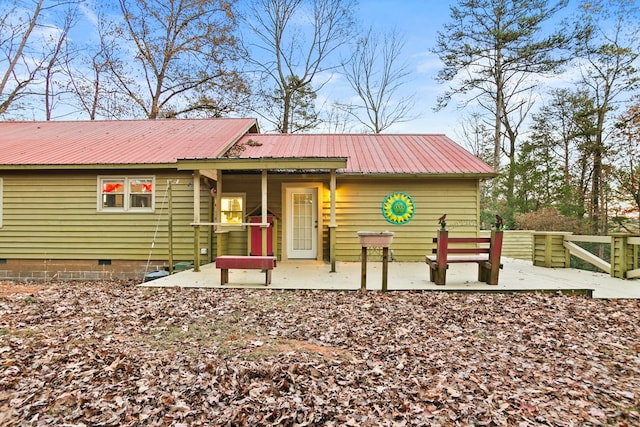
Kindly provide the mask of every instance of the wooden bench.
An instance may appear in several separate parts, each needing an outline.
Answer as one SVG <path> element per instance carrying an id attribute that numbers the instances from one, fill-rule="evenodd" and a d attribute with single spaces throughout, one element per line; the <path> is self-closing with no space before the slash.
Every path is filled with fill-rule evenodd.
<path id="1" fill-rule="evenodd" d="M 425 259 L 430 269 L 430 280 L 437 285 L 446 285 L 446 272 L 450 263 L 478 263 L 478 280 L 491 285 L 498 285 L 499 270 L 504 266 L 500 263 L 503 235 L 503 230 L 492 230 L 490 237 L 449 237 L 447 230 L 441 229 L 433 240 L 437 247 L 433 251 L 434 255 L 427 255 Z M 477 245 L 488 243 L 490 247 L 478 247 Z M 451 257 L 450 254 L 462 254 L 462 256 Z M 475 247 L 469 247 L 469 245 L 476 245 Z"/>
<path id="2" fill-rule="evenodd" d="M 271 272 L 276 266 L 276 256 L 245 256 L 225 255 L 216 257 L 216 268 L 221 269 L 221 285 L 226 285 L 229 281 L 229 269 L 254 269 L 265 270 L 265 286 L 268 286 L 271 282 Z"/>

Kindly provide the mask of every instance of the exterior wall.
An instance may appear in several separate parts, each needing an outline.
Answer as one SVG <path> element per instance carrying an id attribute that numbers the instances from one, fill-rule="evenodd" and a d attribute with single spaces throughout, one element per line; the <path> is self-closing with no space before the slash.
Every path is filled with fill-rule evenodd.
<path id="1" fill-rule="evenodd" d="M 2 222 L 0 228 L 0 279 L 45 279 L 80 280 L 126 278 L 142 278 L 144 273 L 168 267 L 169 252 L 167 180 L 172 181 L 173 262 L 193 262 L 195 252 L 206 251 L 200 257 L 201 265 L 210 262 L 218 249 L 229 254 L 247 254 L 247 229 L 214 234 L 211 226 L 200 226 L 200 248 L 194 248 L 193 207 L 193 184 L 191 171 L 147 170 L 63 171 L 3 171 L 0 176 L 2 184 Z M 396 261 L 422 261 L 434 246 L 432 240 L 439 226 L 436 219 L 447 212 L 447 227 L 453 235 L 477 235 L 479 216 L 479 184 L 477 179 L 346 177 L 337 175 L 336 254 L 339 261 L 359 261 L 361 251 L 357 231 L 394 231 L 395 237 L 391 248 Z M 155 213 L 97 212 L 98 176 L 120 176 L 151 175 L 155 177 Z M 322 257 L 329 260 L 328 228 L 330 219 L 329 174 L 268 174 L 268 208 L 277 217 L 276 254 L 281 260 L 284 224 L 282 198 L 284 185 L 289 183 L 322 183 L 321 195 Z M 223 193 L 246 193 L 246 211 L 259 215 L 261 202 L 261 175 L 257 174 L 223 174 L 222 185 Z M 415 213 L 411 221 L 403 225 L 391 224 L 383 218 L 381 205 L 386 195 L 396 191 L 406 192 L 414 199 Z M 209 189 L 213 182 L 203 177 L 200 196 L 202 222 L 214 222 L 212 200 Z"/>
<path id="2" fill-rule="evenodd" d="M 337 177 L 337 221 L 338 225 L 336 235 L 337 242 L 336 257 L 342 261 L 359 261 L 361 254 L 361 248 L 357 234 L 358 231 L 391 231 L 395 233 L 392 245 L 393 257 L 396 261 L 424 261 L 424 257 L 436 246 L 431 242 L 439 228 L 438 219 L 442 214 L 447 213 L 447 226 L 451 236 L 462 235 L 477 235 L 479 226 L 479 183 L 477 179 L 382 179 L 378 178 L 370 179 L 355 178 L 349 179 Z M 395 191 L 405 192 L 413 198 L 415 209 L 413 218 L 407 223 L 400 225 L 388 223 L 382 214 L 382 202 L 386 195 Z M 325 211 L 328 216 L 328 195 L 325 202 Z"/>
<path id="3" fill-rule="evenodd" d="M 477 235 L 479 226 L 479 183 L 477 179 L 407 178 L 384 179 L 379 177 L 346 177 L 338 175 L 336 193 L 337 202 L 336 217 L 338 226 L 336 232 L 336 256 L 339 261 L 359 261 L 361 250 L 357 231 L 393 231 L 395 235 L 391 248 L 396 261 L 424 261 L 424 257 L 435 247 L 432 241 L 439 226 L 438 219 L 443 213 L 447 213 L 447 227 L 453 235 Z M 282 184 L 287 183 L 321 182 L 324 186 L 321 196 L 323 236 L 322 253 L 325 260 L 329 259 L 328 228 L 330 217 L 329 174 L 280 175 L 270 174 L 268 178 L 268 209 L 281 218 L 284 211 L 282 204 Z M 411 221 L 403 225 L 391 224 L 382 216 L 382 202 L 386 195 L 396 191 L 406 192 L 414 199 L 415 213 Z M 247 212 L 259 208 L 261 201 L 261 178 L 259 174 L 251 175 L 223 175 L 223 193 L 245 192 L 247 196 Z M 227 232 L 224 253 L 239 255 L 247 253 L 247 230 Z M 284 225 L 282 219 L 279 223 L 277 241 L 282 242 Z M 280 243 L 276 254 L 282 258 Z"/>
<path id="4" fill-rule="evenodd" d="M 24 277 L 29 269 L 20 265 L 29 266 L 48 277 L 59 277 L 66 271 L 84 271 L 89 272 L 108 271 L 107 275 L 126 276 L 137 275 L 141 268 L 130 266 L 152 259 L 149 272 L 161 265 L 168 266 L 168 207 L 167 180 L 172 180 L 173 234 L 173 262 L 192 261 L 194 254 L 194 231 L 190 224 L 193 220 L 193 188 L 191 174 L 160 170 L 105 170 L 92 172 L 80 171 L 3 171 L 0 176 L 2 180 L 2 225 L 0 229 L 0 275 Z M 98 176 L 131 176 L 136 175 L 155 176 L 155 211 L 150 213 L 97 212 Z M 201 234 L 204 246 L 211 246 L 205 229 Z M 203 218 L 208 214 L 209 204 L 202 202 Z M 111 261 L 111 266 L 98 265 L 98 260 Z M 207 200 L 208 188 L 202 187 L 203 198 Z"/>

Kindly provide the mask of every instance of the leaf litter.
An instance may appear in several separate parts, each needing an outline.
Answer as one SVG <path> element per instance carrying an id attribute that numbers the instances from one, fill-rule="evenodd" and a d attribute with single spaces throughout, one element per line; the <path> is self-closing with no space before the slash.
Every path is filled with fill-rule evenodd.
<path id="1" fill-rule="evenodd" d="M 128 282 L 91 282 L 83 283 L 52 283 L 27 296 L 19 293 L 0 295 L 0 425 L 133 426 L 251 425 L 326 426 L 639 426 L 640 420 L 640 302 L 636 300 L 595 300 L 582 297 L 541 294 L 461 294 L 438 292 L 346 292 L 215 289 L 142 288 Z"/>

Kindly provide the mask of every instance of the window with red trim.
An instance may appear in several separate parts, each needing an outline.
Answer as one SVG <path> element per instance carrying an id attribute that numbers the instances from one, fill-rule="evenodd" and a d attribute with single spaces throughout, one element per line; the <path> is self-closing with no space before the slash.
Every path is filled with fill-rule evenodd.
<path id="1" fill-rule="evenodd" d="M 99 192 L 98 211 L 139 211 L 146 212 L 153 211 L 154 207 L 154 177 L 99 177 Z"/>

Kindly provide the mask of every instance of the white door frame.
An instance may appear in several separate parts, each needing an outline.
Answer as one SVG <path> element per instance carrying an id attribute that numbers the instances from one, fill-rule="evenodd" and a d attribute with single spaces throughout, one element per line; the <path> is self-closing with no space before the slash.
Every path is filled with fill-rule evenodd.
<path id="1" fill-rule="evenodd" d="M 323 228 L 322 213 L 322 196 L 323 184 L 318 182 L 304 182 L 300 183 L 282 183 L 283 217 L 283 236 L 282 243 L 283 247 L 282 255 L 283 259 L 311 259 L 322 260 L 322 232 Z M 294 190 L 308 190 L 315 189 L 316 208 L 314 213 L 316 226 L 315 235 L 315 242 L 314 255 L 310 258 L 305 258 L 291 257 L 289 248 L 291 235 L 290 228 L 292 224 L 291 219 L 292 211 L 289 196 Z"/>

